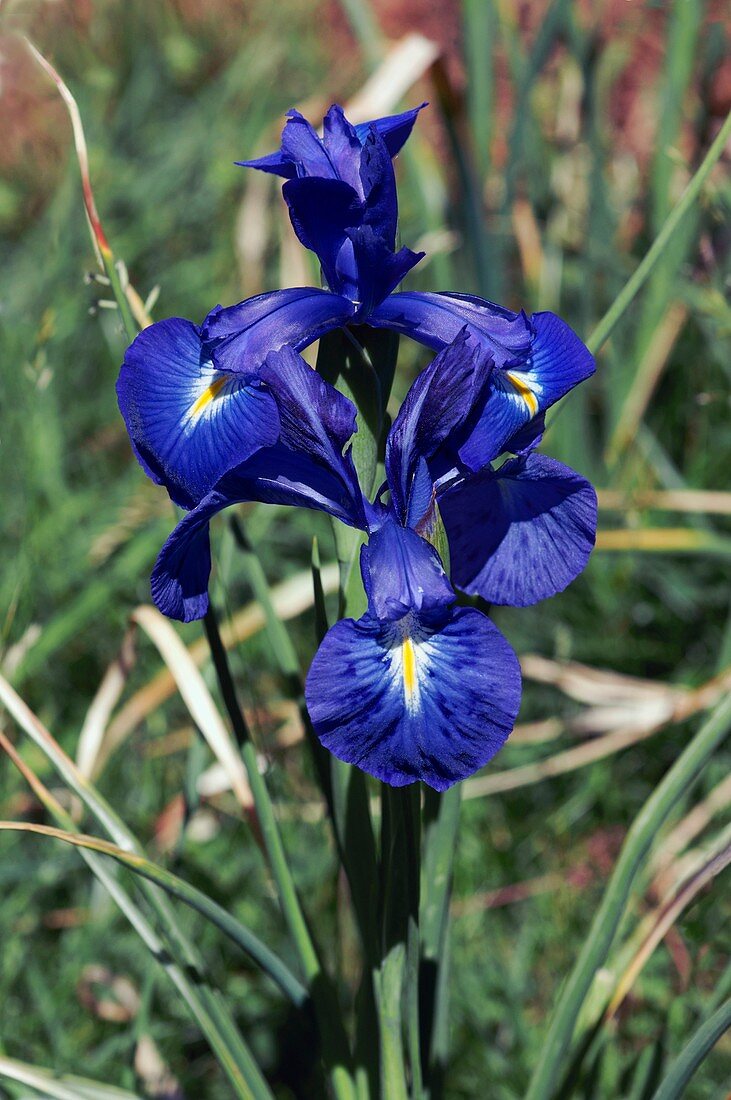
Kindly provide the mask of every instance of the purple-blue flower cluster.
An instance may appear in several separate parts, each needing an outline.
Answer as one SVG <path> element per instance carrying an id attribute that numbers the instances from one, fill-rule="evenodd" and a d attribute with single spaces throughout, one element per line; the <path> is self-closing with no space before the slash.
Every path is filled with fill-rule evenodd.
<path id="1" fill-rule="evenodd" d="M 344 619 L 328 630 L 305 681 L 307 706 L 318 738 L 336 756 L 397 787 L 420 780 L 442 791 L 490 761 L 512 730 L 520 702 L 520 671 L 515 653 L 485 613 L 457 604 L 457 590 L 497 604 L 528 605 L 562 591 L 585 566 L 596 537 L 596 496 L 590 483 L 562 464 L 538 453 L 546 409 L 594 371 L 593 358 L 577 336 L 557 315 L 515 313 L 477 297 L 446 293 L 395 292 L 395 287 L 422 256 L 396 245 L 397 201 L 392 159 L 405 144 L 420 108 L 354 128 L 335 105 L 325 116 L 322 138 L 298 112 L 290 112 L 278 153 L 244 164 L 284 177 L 283 193 L 298 240 L 318 256 L 327 289 L 298 288 L 259 295 L 229 308 L 215 307 L 200 327 L 176 317 L 145 329 L 128 349 L 117 386 L 120 406 L 139 462 L 186 512 L 162 549 L 152 575 L 152 597 L 163 613 L 186 622 L 206 614 L 211 563 L 208 523 L 217 512 L 238 502 L 255 501 L 319 509 L 367 535 L 360 562 L 368 609 L 360 620 Z M 385 440 L 385 482 L 372 500 L 362 490 L 352 457 L 355 405 L 307 365 L 298 352 L 328 332 L 354 324 L 397 330 L 439 353 L 413 383 Z M 450 561 L 441 560 L 437 535 L 446 535 Z"/>

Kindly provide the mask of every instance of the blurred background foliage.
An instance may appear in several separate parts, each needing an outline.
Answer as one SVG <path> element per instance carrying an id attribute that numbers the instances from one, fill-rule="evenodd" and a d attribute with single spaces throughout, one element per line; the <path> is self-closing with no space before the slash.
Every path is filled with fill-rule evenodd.
<path id="1" fill-rule="evenodd" d="M 402 240 L 430 253 L 410 279 L 414 287 L 479 292 L 514 308 L 558 310 L 586 338 L 652 241 L 731 105 L 728 9 L 712 0 L 462 0 L 206 0 L 15 0 L 0 6 L 0 241 L 2 334 L 0 656 L 3 670 L 72 756 L 97 685 L 120 650 L 129 612 L 148 597 L 149 568 L 174 519 L 163 493 L 147 483 L 131 456 L 113 389 L 125 340 L 96 280 L 66 109 L 16 33 L 25 32 L 59 69 L 77 98 L 87 133 L 96 199 L 108 237 L 156 319 L 178 313 L 199 321 L 214 304 L 318 276 L 293 249 L 275 185 L 248 178 L 232 161 L 274 148 L 284 111 L 295 104 L 316 120 L 325 106 L 352 97 L 396 41 L 416 32 L 435 44 L 435 59 L 401 102 L 431 101 L 399 163 Z M 599 547 L 584 575 L 564 594 L 531 610 L 499 609 L 497 623 L 528 663 L 521 730 L 487 773 L 488 791 L 466 790 L 455 883 L 453 1051 L 448 1097 L 517 1098 L 525 1087 L 555 990 L 575 957 L 628 824 L 687 740 L 692 721 L 675 702 L 726 670 L 731 660 L 729 589 L 731 307 L 728 302 L 731 188 L 725 159 L 600 357 L 598 375 L 554 417 L 546 447 L 603 489 Z M 0 837 L 0 1050 L 16 1058 L 137 1088 L 145 1095 L 223 1098 L 228 1089 L 176 996 L 151 967 L 136 938 L 73 853 L 37 839 Z M 284 952 L 282 925 L 258 852 L 229 792 L 219 789 L 181 701 L 170 691 L 122 727 L 123 745 L 104 762 L 97 783 L 157 857 L 203 888 Z M 680 915 L 601 1034 L 568 1094 L 589 1098 L 648 1097 L 662 1065 L 731 982 L 728 880 L 720 877 Z M 340 913 L 334 858 L 320 821 L 291 703 L 266 631 L 247 631 L 235 664 L 312 923 L 347 965 L 352 932 Z M 312 1096 L 308 1052 L 269 986 L 191 915 L 185 914 L 280 1096 Z M 244 517 L 272 586 L 307 570 L 313 532 L 326 562 L 334 557 L 329 529 L 321 518 L 256 508 Z M 233 612 L 252 598 L 252 574 L 219 524 L 216 599 Z M 687 1090 L 690 1100 L 720 1099 L 731 1074 L 731 1044 L 723 1040 Z M 0 816 L 38 818 L 40 809 L 7 762 L 0 759 Z M 142 638 L 124 698 L 135 696 L 163 666 Z M 314 650 L 313 614 L 287 610 L 303 669 Z M 728 819 L 728 789 L 690 847 L 714 843 Z M 397 397 L 426 361 L 424 350 L 402 342 Z M 648 876 L 625 935 L 662 899 L 659 880 Z M 724 779 L 729 758 L 717 757 L 693 797 L 700 804 Z M 538 764 L 532 779 L 488 788 L 492 772 Z M 573 687 L 560 672 L 567 660 L 610 671 L 598 686 L 584 669 Z M 619 729 L 624 748 L 590 764 L 592 744 Z M 577 762 L 560 775 L 543 763 L 578 746 Z M 24 745 L 25 758 L 50 781 L 46 762 Z M 153 1091 L 157 1056 L 167 1091 Z M 201 634 L 193 624 L 180 630 L 189 645 Z"/>

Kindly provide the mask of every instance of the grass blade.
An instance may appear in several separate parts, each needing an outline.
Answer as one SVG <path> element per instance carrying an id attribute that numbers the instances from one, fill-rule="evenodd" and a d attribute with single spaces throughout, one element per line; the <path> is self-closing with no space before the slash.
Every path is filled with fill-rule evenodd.
<path id="1" fill-rule="evenodd" d="M 183 932 L 164 893 L 151 884 L 143 883 L 143 889 L 160 923 L 163 939 L 140 923 L 134 924 L 141 935 L 149 930 L 146 942 L 157 958 L 163 960 L 170 954 L 174 964 L 166 968 L 226 1072 L 237 1096 L 249 1100 L 271 1100 L 272 1095 L 236 1025 L 229 1010 L 206 975 L 203 959 Z M 138 841 L 98 791 L 89 783 L 36 716 L 4 679 L 0 675 L 0 700 L 18 724 L 49 760 L 73 792 L 78 796 L 112 838 L 123 850 L 144 855 Z M 113 894 L 120 907 L 125 908 L 123 898 Z M 125 913 L 131 921 L 134 915 L 127 906 Z M 107 889 L 114 880 L 107 875 Z"/>
<path id="2" fill-rule="evenodd" d="M 699 1066 L 718 1040 L 731 1026 L 731 999 L 729 999 L 708 1019 L 699 1027 L 672 1065 L 670 1070 L 654 1094 L 651 1100 L 677 1100 L 685 1095 L 686 1086 Z"/>
<path id="3" fill-rule="evenodd" d="M 296 1006 L 302 1006 L 308 999 L 307 990 L 272 951 L 242 924 L 204 893 L 166 869 L 135 853 L 130 853 L 103 839 L 32 823 L 0 821 L 0 831 L 15 831 L 32 833 L 53 838 L 68 844 L 110 857 L 131 871 L 151 881 L 201 914 L 240 947 L 275 983 Z"/>
<path id="4" fill-rule="evenodd" d="M 139 1095 L 124 1089 L 72 1075 L 59 1075 L 51 1070 L 30 1065 L 8 1057 L 0 1056 L 0 1077 L 34 1088 L 50 1100 L 140 1100 Z"/>
<path id="5" fill-rule="evenodd" d="M 731 116 L 730 112 L 697 171 L 686 187 L 681 197 L 667 218 L 649 250 L 610 307 L 587 339 L 587 346 L 594 355 L 600 350 L 660 260 L 686 215 L 700 196 L 703 187 L 714 166 L 723 154 L 731 134 Z"/>
<path id="6" fill-rule="evenodd" d="M 231 783 L 232 788 L 243 810 L 247 812 L 253 808 L 253 800 L 248 778 L 240 756 L 202 677 L 185 646 L 169 620 L 153 607 L 145 605 L 137 608 L 131 615 L 131 620 L 142 628 L 157 648 L 174 678 L 180 693 L 194 721 L 200 730 L 216 758 L 224 769 Z"/>
<path id="7" fill-rule="evenodd" d="M 659 829 L 667 819 L 677 801 L 697 778 L 713 752 L 725 737 L 731 725 L 731 695 L 727 695 L 719 704 L 649 798 L 631 826 L 615 869 L 578 960 L 558 999 L 540 1059 L 531 1080 L 525 1100 L 548 1100 L 552 1096 L 569 1048 L 578 1016 L 597 969 L 604 963 L 631 892 L 634 880 Z"/>

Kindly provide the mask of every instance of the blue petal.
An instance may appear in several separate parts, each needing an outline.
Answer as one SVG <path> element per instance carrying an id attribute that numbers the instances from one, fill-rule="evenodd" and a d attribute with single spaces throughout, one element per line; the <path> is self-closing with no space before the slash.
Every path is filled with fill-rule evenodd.
<path id="1" fill-rule="evenodd" d="M 201 331 L 206 348 L 217 369 L 251 374 L 257 371 L 270 351 L 277 350 L 286 344 L 299 351 L 327 332 L 346 324 L 354 316 L 355 308 L 353 303 L 337 295 L 314 288 L 294 288 L 259 295 L 231 307 L 218 306 L 207 316 Z"/>
<path id="2" fill-rule="evenodd" d="M 476 427 L 474 436 L 460 447 L 460 458 L 470 468 L 478 470 L 504 450 L 512 436 L 576 385 L 594 372 L 594 360 L 587 348 L 565 322 L 552 313 L 536 313 L 530 319 L 523 313 L 515 313 L 480 298 L 465 295 L 408 292 L 392 295 L 374 310 L 367 322 L 377 327 L 393 328 L 437 350 L 450 343 L 465 324 L 493 358 L 497 368 L 492 380 L 493 392 Z"/>
<path id="3" fill-rule="evenodd" d="M 297 168 L 297 175 L 328 178 L 337 178 L 337 173 L 330 157 L 323 143 L 310 123 L 296 110 L 287 111 L 288 120 L 282 132 L 281 151 Z"/>
<path id="4" fill-rule="evenodd" d="M 280 444 L 261 450 L 245 463 L 226 474 L 206 497 L 180 521 L 162 548 L 152 575 L 152 596 L 159 609 L 170 617 L 187 621 L 203 616 L 208 607 L 207 588 L 211 564 L 208 531 L 211 517 L 232 504 L 251 501 L 296 506 L 325 511 L 348 525 L 361 527 L 365 525 L 362 496 L 355 494 L 352 483 L 307 454 L 298 453 Z"/>
<path id="5" fill-rule="evenodd" d="M 353 170 L 357 171 L 359 150 L 352 142 L 354 134 L 360 146 L 365 144 L 373 127 L 382 138 L 391 158 L 397 155 L 410 134 L 416 118 L 424 105 L 401 114 L 381 118 L 352 127 L 339 105 L 332 105 L 324 119 L 324 141 L 320 140 L 313 127 L 295 110 L 288 112 L 289 120 L 285 126 L 282 137 L 282 147 L 276 153 L 235 163 L 240 166 L 250 167 L 290 179 L 306 176 L 328 178 L 340 177 L 358 189 Z"/>
<path id="6" fill-rule="evenodd" d="M 595 370 L 594 358 L 587 348 L 566 322 L 552 312 L 542 312 L 531 315 L 531 322 L 535 333 L 528 359 L 514 371 L 518 381 L 527 385 L 536 396 L 540 410 L 545 410 L 566 394 L 575 386 L 592 375 Z"/>
<path id="7" fill-rule="evenodd" d="M 595 541 L 597 508 L 595 491 L 589 482 L 556 460 L 535 453 L 507 461 L 495 474 L 487 470 L 446 493 L 439 502 L 450 545 L 452 580 L 455 585 L 492 603 L 525 606 L 561 592 L 585 567 Z"/>
<path id="8" fill-rule="evenodd" d="M 361 159 L 361 143 L 355 128 L 346 118 L 340 105 L 332 105 L 325 116 L 323 123 L 323 144 L 339 179 L 351 185 L 361 199 L 364 197 L 359 168 Z"/>
<path id="9" fill-rule="evenodd" d="M 379 118 L 371 121 L 356 125 L 355 130 L 361 142 L 365 143 L 371 128 L 375 128 L 383 139 L 391 157 L 395 157 L 403 146 L 409 137 L 418 114 L 428 104 L 424 102 L 418 107 L 403 113 Z"/>
<path id="10" fill-rule="evenodd" d="M 530 349 L 533 334 L 530 324 L 524 314 L 517 314 L 485 300 L 462 295 L 441 293 L 404 292 L 394 294 L 380 305 L 369 322 L 375 326 L 395 329 L 438 351 L 453 342 L 466 324 L 490 352 L 497 366 L 524 360 Z"/>
<path id="11" fill-rule="evenodd" d="M 297 178 L 297 169 L 291 160 L 280 151 L 258 158 L 234 162 L 237 166 L 253 168 L 289 179 Z"/>
<path id="12" fill-rule="evenodd" d="M 348 233 L 352 243 L 355 267 L 357 272 L 357 295 L 358 313 L 355 319 L 359 322 L 366 321 L 370 324 L 370 313 L 401 281 L 407 272 L 413 268 L 423 257 L 425 253 L 416 253 L 405 247 L 395 254 L 371 226 L 364 225 Z"/>
<path id="13" fill-rule="evenodd" d="M 284 184 L 283 196 L 288 206 L 291 221 L 299 241 L 318 256 L 327 284 L 333 292 L 344 295 L 352 300 L 357 297 L 357 273 L 353 259 L 352 245 L 347 237 L 347 230 L 361 225 L 363 218 L 363 203 L 350 185 L 339 180 L 306 178 L 291 180 Z M 350 262 L 340 254 L 346 244 Z"/>
<path id="14" fill-rule="evenodd" d="M 360 160 L 360 175 L 365 204 L 364 217 L 364 224 L 370 225 L 391 251 L 395 246 L 398 217 L 398 203 L 394 171 L 386 145 L 376 132 L 372 131 L 364 144 Z"/>
<path id="15" fill-rule="evenodd" d="M 452 344 L 445 349 L 420 373 L 409 390 L 389 433 L 386 446 L 386 469 L 394 507 L 402 521 L 406 521 L 416 473 L 421 467 L 420 460 L 430 458 L 445 442 L 451 434 L 461 430 L 480 401 L 492 373 L 492 363 L 486 359 L 478 342 L 463 329 Z"/>
<path id="16" fill-rule="evenodd" d="M 275 443 L 279 432 L 279 420 L 273 397 L 262 390 L 258 380 L 218 371 L 203 351 L 198 327 L 185 319 L 173 318 L 157 323 L 142 331 L 126 352 L 117 385 L 119 405 L 138 458 L 151 478 L 166 487 L 175 502 L 189 508 L 202 498 L 225 471 L 239 464 L 261 447 Z"/>
<path id="17" fill-rule="evenodd" d="M 306 680 L 305 697 L 314 728 L 323 745 L 341 759 L 396 787 L 421 780 L 440 792 L 475 772 L 496 754 L 512 730 L 520 702 L 520 670 L 514 651 L 489 619 L 474 609 L 457 608 L 432 621 L 409 617 L 403 621 L 380 623 L 369 615 L 356 622 L 346 618 L 329 630 L 315 657 Z"/>
<path id="18" fill-rule="evenodd" d="M 422 614 L 448 606 L 454 602 L 455 596 L 436 551 L 422 538 L 413 531 L 400 525 L 391 519 L 370 536 L 369 542 L 361 549 L 361 570 L 370 611 L 380 620 L 399 620 L 411 612 Z"/>
<path id="19" fill-rule="evenodd" d="M 280 437 L 282 444 L 294 451 L 300 452 L 321 463 L 351 487 L 354 499 L 360 499 L 360 489 L 350 453 L 343 455 L 344 447 L 356 431 L 356 409 L 352 402 L 326 381 L 289 347 L 270 354 L 261 370 L 261 377 L 268 385 L 275 399 L 280 419 Z"/>

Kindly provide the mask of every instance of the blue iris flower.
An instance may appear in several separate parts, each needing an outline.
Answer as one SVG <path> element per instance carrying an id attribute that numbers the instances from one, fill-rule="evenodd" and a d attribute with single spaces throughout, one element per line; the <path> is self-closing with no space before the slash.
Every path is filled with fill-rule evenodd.
<path id="1" fill-rule="evenodd" d="M 512 729 L 520 701 L 520 671 L 515 653 L 491 621 L 478 609 L 457 606 L 454 586 L 506 603 L 529 604 L 559 591 L 584 568 L 595 539 L 596 497 L 591 485 L 568 468 L 534 452 L 541 426 L 510 432 L 477 459 L 485 407 L 493 400 L 496 365 L 467 325 L 415 380 L 386 438 L 386 481 L 372 502 L 362 495 L 348 442 L 356 429 L 356 408 L 288 347 L 269 354 L 260 371 L 260 382 L 278 410 L 279 437 L 224 475 L 178 525 L 161 551 L 151 579 L 154 602 L 169 616 L 188 620 L 205 614 L 210 564 L 208 526 L 213 514 L 234 503 L 251 500 L 315 507 L 368 534 L 360 565 L 369 607 L 361 620 L 341 620 L 327 632 L 306 680 L 306 699 L 315 730 L 323 744 L 338 757 L 397 787 L 420 779 L 441 791 L 480 768 L 498 751 Z M 455 562 L 451 581 L 431 540 L 443 521 Z M 495 467 L 505 452 L 515 455 Z"/>
<path id="2" fill-rule="evenodd" d="M 480 457 L 521 429 L 537 424 L 546 409 L 594 371 L 593 357 L 567 324 L 553 313 L 519 314 L 478 297 L 449 293 L 395 292 L 395 287 L 421 257 L 405 248 L 396 251 L 397 200 L 392 159 L 408 137 L 419 109 L 354 127 L 336 105 L 326 115 L 322 139 L 303 117 L 292 111 L 284 129 L 280 151 L 247 164 L 284 177 L 283 191 L 298 238 L 318 255 L 327 289 L 302 287 L 261 294 L 233 306 L 214 308 L 200 327 L 181 317 L 160 321 L 140 334 L 126 353 L 117 386 L 119 402 L 136 454 L 149 476 L 166 487 L 174 501 L 189 510 L 200 503 L 224 475 L 280 439 L 279 410 L 263 377 L 268 354 L 289 345 L 298 352 L 331 330 L 355 323 L 398 331 L 439 352 L 451 344 L 466 325 L 483 357 L 493 365 L 486 401 L 458 457 L 468 469 L 480 465 Z M 450 510 L 455 517 L 460 509 L 456 495 Z"/>

